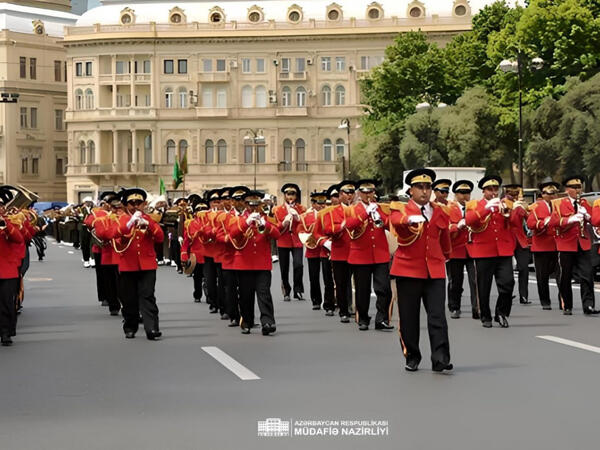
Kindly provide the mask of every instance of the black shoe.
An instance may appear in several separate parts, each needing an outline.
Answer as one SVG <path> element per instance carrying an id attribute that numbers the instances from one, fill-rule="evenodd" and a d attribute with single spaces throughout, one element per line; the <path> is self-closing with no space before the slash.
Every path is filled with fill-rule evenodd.
<path id="1" fill-rule="evenodd" d="M 542 305 L 542 309 L 545 310 L 550 310 L 552 309 L 551 305 Z"/>
<path id="2" fill-rule="evenodd" d="M 563 315 L 570 315 L 568 316 L 572 315 L 572 310 L 570 309 L 564 309 L 563 311 Z"/>
<path id="3" fill-rule="evenodd" d="M 163 332 L 152 330 L 151 331 L 146 333 L 147 339 L 150 340 L 156 340 L 156 339 L 161 337 Z"/>
<path id="4" fill-rule="evenodd" d="M 441 372 L 445 370 L 451 371 L 453 368 L 453 364 L 450 363 L 446 364 L 437 362 L 433 364 L 432 369 L 435 372 Z"/>
<path id="5" fill-rule="evenodd" d="M 343 323 L 349 323 L 350 321 L 349 317 L 344 315 L 342 317 L 341 315 L 340 322 Z"/>
<path id="6" fill-rule="evenodd" d="M 327 316 L 334 316 L 334 311 L 332 310 L 328 310 L 330 311 L 326 311 L 325 314 Z"/>
<path id="7" fill-rule="evenodd" d="M 369 329 L 369 325 L 365 323 L 361 323 L 360 325 L 359 323 L 359 330 L 364 331 L 365 331 Z"/>
<path id="8" fill-rule="evenodd" d="M 9 335 L 2 335 L 0 341 L 2 346 L 10 346 L 14 343 Z"/>
<path id="9" fill-rule="evenodd" d="M 135 338 L 135 332 L 131 331 L 126 331 L 125 334 L 125 338 L 127 339 L 131 339 Z"/>
<path id="10" fill-rule="evenodd" d="M 528 298 L 520 297 L 520 304 L 527 305 L 531 304 L 532 302 L 527 299 Z"/>
<path id="11" fill-rule="evenodd" d="M 375 324 L 375 329 L 378 330 L 393 330 L 394 328 L 394 326 L 390 325 L 387 321 L 383 321 Z"/>
<path id="12" fill-rule="evenodd" d="M 305 300 L 303 296 L 303 293 L 299 292 L 294 294 L 294 298 L 301 301 Z"/>
<path id="13" fill-rule="evenodd" d="M 415 372 L 418 370 L 418 366 L 419 362 L 412 360 L 414 361 L 407 361 L 405 365 L 405 370 L 411 372 Z"/>
<path id="14" fill-rule="evenodd" d="M 194 302 L 197 303 L 201 303 L 201 299 L 199 298 L 194 298 Z"/>
<path id="15" fill-rule="evenodd" d="M 460 310 L 455 310 L 450 312 L 450 318 L 455 319 L 459 319 L 460 317 Z"/>
<path id="16" fill-rule="evenodd" d="M 479 320 L 480 319 L 480 315 L 478 311 L 476 310 L 472 310 L 472 318 L 476 320 Z"/>
<path id="17" fill-rule="evenodd" d="M 494 321 L 498 323 L 499 323 L 500 327 L 504 328 L 508 328 L 509 326 L 508 320 L 507 320 L 506 316 L 502 315 L 503 314 L 499 314 L 495 316 Z"/>
<path id="18" fill-rule="evenodd" d="M 487 321 L 482 321 L 482 326 L 485 328 L 492 328 L 492 323 L 493 322 L 485 320 Z"/>
<path id="19" fill-rule="evenodd" d="M 321 308 L 321 306 L 320 305 L 316 305 L 316 304 L 312 306 L 312 310 L 320 310 Z"/>
<path id="20" fill-rule="evenodd" d="M 221 320 L 230 320 L 230 318 L 228 314 L 227 313 L 223 313 L 222 315 L 221 313 Z"/>
<path id="21" fill-rule="evenodd" d="M 140 315 L 138 320 L 139 324 L 142 324 L 143 322 L 143 317 Z"/>
<path id="22" fill-rule="evenodd" d="M 214 314 L 218 313 L 218 308 L 215 308 L 217 307 L 211 305 L 209 309 L 210 314 Z"/>
<path id="23" fill-rule="evenodd" d="M 592 307 L 588 306 L 589 307 L 584 308 L 583 313 L 584 311 L 584 315 L 595 315 L 600 314 L 600 310 L 597 310 Z"/>
<path id="24" fill-rule="evenodd" d="M 179 274 L 183 274 L 183 270 L 182 269 L 178 269 L 177 272 Z"/>
<path id="25" fill-rule="evenodd" d="M 111 310 L 110 312 L 110 316 L 118 316 L 120 311 L 118 310 Z"/>
<path id="26" fill-rule="evenodd" d="M 239 326 L 239 320 L 232 319 L 228 325 L 228 327 L 235 327 Z"/>
<path id="27" fill-rule="evenodd" d="M 241 334 L 250 334 L 251 329 L 249 327 L 243 326 L 241 329 Z"/>
<path id="28" fill-rule="evenodd" d="M 265 336 L 275 332 L 276 330 L 276 326 L 272 324 L 266 324 L 262 326 L 262 335 Z"/>
<path id="29" fill-rule="evenodd" d="M 106 300 L 102 300 L 101 302 L 101 306 L 105 307 L 109 306 L 109 302 Z"/>
<path id="30" fill-rule="evenodd" d="M 289 302 L 291 300 L 289 295 L 284 295 L 283 301 L 285 302 Z"/>

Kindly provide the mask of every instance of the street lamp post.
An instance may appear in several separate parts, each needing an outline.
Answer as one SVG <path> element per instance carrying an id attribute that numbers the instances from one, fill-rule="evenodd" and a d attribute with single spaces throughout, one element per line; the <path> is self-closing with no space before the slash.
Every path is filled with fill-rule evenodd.
<path id="1" fill-rule="evenodd" d="M 258 129 L 256 130 L 250 129 L 247 134 L 244 138 L 245 141 L 251 141 L 253 150 L 253 159 L 254 171 L 253 182 L 254 190 L 256 190 L 257 180 L 257 173 L 258 151 L 258 145 L 264 145 L 266 141 L 264 136 L 262 130 Z"/>
<path id="2" fill-rule="evenodd" d="M 338 129 L 346 129 L 347 133 L 347 154 L 348 152 L 347 158 L 348 170 L 346 173 L 346 159 L 344 154 L 342 160 L 342 165 L 343 179 L 347 179 L 347 176 L 350 177 L 351 171 L 351 165 L 350 153 L 351 149 L 350 145 L 350 133 L 351 127 L 349 118 L 345 118 L 341 120 Z"/>
<path id="3" fill-rule="evenodd" d="M 522 105 L 522 80 L 523 60 L 523 56 L 521 52 L 518 52 L 516 61 L 508 60 L 503 60 L 499 65 L 500 70 L 506 73 L 512 72 L 517 74 L 518 84 L 518 111 L 519 115 L 518 134 L 518 157 L 519 179 L 519 183 L 523 186 L 524 177 L 523 164 L 523 128 Z M 530 62 L 529 67 L 531 71 L 538 71 L 542 69 L 544 65 L 544 59 L 535 56 Z"/>

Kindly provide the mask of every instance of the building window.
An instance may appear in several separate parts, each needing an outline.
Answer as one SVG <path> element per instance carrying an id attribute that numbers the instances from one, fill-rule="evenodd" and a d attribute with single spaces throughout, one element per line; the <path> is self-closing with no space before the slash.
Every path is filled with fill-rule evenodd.
<path id="1" fill-rule="evenodd" d="M 292 93 L 291 89 L 287 86 L 284 86 L 282 90 L 282 106 L 287 107 L 291 106 L 291 99 Z"/>
<path id="2" fill-rule="evenodd" d="M 174 72 L 174 64 L 173 60 L 164 60 L 164 74 L 173 74 Z"/>
<path id="3" fill-rule="evenodd" d="M 151 73 L 151 61 L 149 60 L 144 60 L 143 63 L 143 73 L 147 74 Z"/>
<path id="4" fill-rule="evenodd" d="M 218 158 L 218 162 L 219 164 L 223 164 L 227 162 L 227 145 L 225 140 L 222 139 L 217 142 Z"/>
<path id="5" fill-rule="evenodd" d="M 288 73 L 286 72 L 290 72 L 291 61 L 290 58 L 282 58 L 281 61 L 281 72 Z"/>
<path id="6" fill-rule="evenodd" d="M 306 91 L 304 87 L 303 86 L 299 86 L 296 90 L 296 102 L 298 107 L 305 107 L 306 105 Z"/>
<path id="7" fill-rule="evenodd" d="M 216 100 L 217 102 L 216 107 L 219 108 L 226 108 L 227 106 L 227 96 L 226 89 L 223 87 L 219 88 L 217 88 Z"/>
<path id="8" fill-rule="evenodd" d="M 336 69 L 338 72 L 342 72 L 345 71 L 345 67 L 346 65 L 345 61 L 345 57 L 336 57 Z"/>
<path id="9" fill-rule="evenodd" d="M 244 163 L 246 164 L 250 164 L 254 162 L 253 159 L 253 146 L 251 145 L 245 145 L 244 148 Z"/>
<path id="10" fill-rule="evenodd" d="M 67 63 L 65 60 L 63 69 L 64 77 L 64 82 L 67 82 Z"/>
<path id="11" fill-rule="evenodd" d="M 28 159 L 26 158 L 22 158 L 21 163 L 22 161 L 21 172 L 23 174 L 27 174 L 28 172 Z"/>
<path id="12" fill-rule="evenodd" d="M 19 61 L 20 67 L 20 78 L 24 79 L 25 77 L 26 79 L 26 67 L 27 69 L 26 62 L 26 57 L 20 57 Z"/>
<path id="13" fill-rule="evenodd" d="M 212 59 L 204 59 L 202 60 L 203 64 L 203 72 L 212 72 Z"/>
<path id="14" fill-rule="evenodd" d="M 187 140 L 180 140 L 178 146 L 179 144 L 179 150 L 178 155 L 179 161 L 183 166 L 184 161 L 187 162 L 187 156 L 188 144 Z M 186 170 L 188 169 L 184 167 L 185 171 Z"/>
<path id="15" fill-rule="evenodd" d="M 37 108 L 30 108 L 30 126 L 32 129 L 36 129 L 38 128 L 37 119 L 37 112 L 38 112 Z"/>
<path id="16" fill-rule="evenodd" d="M 178 73 L 181 74 L 187 74 L 187 59 L 182 59 L 178 60 Z"/>
<path id="17" fill-rule="evenodd" d="M 331 106 L 331 89 L 328 85 L 324 85 L 322 89 L 322 102 L 323 106 Z"/>
<path id="18" fill-rule="evenodd" d="M 55 175 L 62 176 L 64 175 L 64 160 L 61 158 L 57 158 L 56 161 L 55 171 Z"/>
<path id="19" fill-rule="evenodd" d="M 62 62 L 60 61 L 56 61 L 55 59 L 54 64 L 54 71 L 55 81 L 57 82 L 61 82 L 62 80 L 62 76 L 61 72 Z"/>
<path id="20" fill-rule="evenodd" d="M 85 108 L 88 109 L 94 109 L 94 96 L 93 92 L 89 87 L 85 92 Z"/>
<path id="21" fill-rule="evenodd" d="M 87 164 L 86 163 L 86 146 L 84 141 L 80 141 L 79 146 L 79 161 L 81 165 Z"/>
<path id="22" fill-rule="evenodd" d="M 181 14 L 177 13 L 173 13 L 170 17 L 170 22 L 176 24 L 178 24 L 182 22 L 182 18 Z"/>
<path id="23" fill-rule="evenodd" d="M 296 58 L 296 72 L 304 72 L 306 68 L 306 59 L 304 58 Z"/>
<path id="24" fill-rule="evenodd" d="M 176 146 L 175 141 L 171 140 L 168 140 L 166 145 L 167 159 L 167 164 L 174 164 L 176 159 Z"/>
<path id="25" fill-rule="evenodd" d="M 39 174 L 39 158 L 32 158 L 31 171 L 32 174 L 35 175 Z"/>
<path id="26" fill-rule="evenodd" d="M 250 108 L 253 106 L 252 91 L 252 87 L 247 85 L 242 87 L 242 108 Z"/>
<path id="27" fill-rule="evenodd" d="M 378 20 L 382 18 L 383 16 L 383 10 L 379 4 L 375 3 L 370 5 L 369 6 L 367 10 L 367 18 L 370 20 Z"/>
<path id="28" fill-rule="evenodd" d="M 258 163 L 265 163 L 266 161 L 266 146 L 264 145 L 258 145 L 257 147 L 257 151 Z"/>
<path id="29" fill-rule="evenodd" d="M 216 62 L 216 71 L 219 72 L 225 72 L 226 70 L 226 60 L 224 59 L 217 59 Z"/>
<path id="30" fill-rule="evenodd" d="M 413 6 L 415 7 L 410 8 L 409 13 L 410 17 L 413 18 L 419 18 L 423 16 L 424 14 L 424 12 L 422 8 L 418 6 Z"/>
<path id="31" fill-rule="evenodd" d="M 85 75 L 88 76 L 92 76 L 92 62 L 86 62 L 85 64 L 86 68 L 86 72 Z"/>
<path id="32" fill-rule="evenodd" d="M 267 106 L 267 92 L 265 87 L 261 85 L 262 86 L 257 86 L 255 92 L 256 99 L 255 100 L 256 107 L 261 108 L 266 108 Z"/>
<path id="33" fill-rule="evenodd" d="M 165 107 L 168 108 L 172 108 L 174 107 L 173 102 L 173 93 L 171 88 L 167 88 L 165 92 Z"/>
<path id="34" fill-rule="evenodd" d="M 79 110 L 83 109 L 83 92 L 81 89 L 77 89 L 75 92 L 75 109 L 78 110 Z"/>
<path id="35" fill-rule="evenodd" d="M 336 96 L 335 101 L 336 99 L 336 105 L 341 106 L 341 105 L 345 105 L 345 88 L 340 85 L 336 87 L 335 97 Z"/>
<path id="36" fill-rule="evenodd" d="M 77 62 L 75 65 L 75 73 L 77 77 L 79 77 L 83 76 L 83 65 L 81 62 Z"/>
<path id="37" fill-rule="evenodd" d="M 331 57 L 321 57 L 321 67 L 322 71 L 328 72 L 331 71 Z"/>
<path id="38" fill-rule="evenodd" d="M 179 100 L 180 108 L 187 108 L 188 106 L 187 97 L 188 97 L 187 93 L 187 89 L 184 87 L 180 87 L 179 90 Z"/>
<path id="39" fill-rule="evenodd" d="M 294 8 L 296 9 L 291 9 L 288 13 L 288 21 L 295 24 L 299 23 L 302 19 L 302 10 L 298 8 Z"/>
<path id="40" fill-rule="evenodd" d="M 21 107 L 20 110 L 20 128 L 23 129 L 27 129 L 28 127 L 28 121 L 27 108 L 23 107 Z"/>
<path id="41" fill-rule="evenodd" d="M 291 163 L 292 159 L 292 141 L 289 139 L 285 139 L 283 142 L 283 160 L 287 163 Z"/>
<path id="42" fill-rule="evenodd" d="M 259 58 L 257 59 L 256 60 L 256 72 L 259 73 L 265 73 L 265 59 L 263 58 Z"/>
<path id="43" fill-rule="evenodd" d="M 327 17 L 329 21 L 339 21 L 342 17 L 342 13 L 340 8 L 336 5 L 332 5 L 328 7 Z"/>
<path id="44" fill-rule="evenodd" d="M 214 144 L 212 140 L 206 140 L 205 145 L 205 163 L 208 164 L 213 164 L 214 162 Z"/>
<path id="45" fill-rule="evenodd" d="M 242 61 L 242 73 L 251 73 L 251 59 L 249 58 L 243 58 Z"/>
<path id="46" fill-rule="evenodd" d="M 295 145 L 296 149 L 296 162 L 300 163 L 304 163 L 305 161 L 305 142 L 302 138 L 298 139 L 297 140 Z"/>
<path id="47" fill-rule="evenodd" d="M 37 69 L 37 59 L 35 58 L 30 58 L 30 79 L 34 80 L 36 79 Z"/>
<path id="48" fill-rule="evenodd" d="M 345 150 L 345 141 L 341 138 L 336 140 L 336 154 L 338 158 L 342 158 L 340 157 L 344 156 Z"/>
<path id="49" fill-rule="evenodd" d="M 202 106 L 206 108 L 210 108 L 213 107 L 213 100 L 212 96 L 213 92 L 212 88 L 210 88 L 204 87 L 202 93 Z"/>
<path id="50" fill-rule="evenodd" d="M 126 73 L 128 62 L 122 61 L 116 61 L 116 65 L 115 70 L 116 74 L 124 74 L 129 72 L 128 70 Z"/>
<path id="51" fill-rule="evenodd" d="M 89 140 L 87 144 L 88 152 L 88 163 L 90 164 L 94 164 L 96 160 L 95 148 L 95 144 L 94 141 Z"/>
<path id="52" fill-rule="evenodd" d="M 332 145 L 332 141 L 329 139 L 325 139 L 323 143 L 323 157 L 324 161 L 331 161 L 332 159 L 332 150 L 333 146 Z"/>
<path id="53" fill-rule="evenodd" d="M 58 131 L 63 131 L 63 125 L 64 127 L 63 118 L 63 114 L 64 114 L 63 110 L 58 109 L 60 110 L 55 110 L 55 130 Z"/>

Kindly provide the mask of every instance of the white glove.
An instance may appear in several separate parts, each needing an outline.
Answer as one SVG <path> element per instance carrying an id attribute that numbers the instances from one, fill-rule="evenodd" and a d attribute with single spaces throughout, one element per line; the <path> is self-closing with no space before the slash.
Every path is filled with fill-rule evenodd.
<path id="1" fill-rule="evenodd" d="M 293 220 L 299 220 L 300 217 L 298 212 L 294 209 L 291 209 L 290 212 L 290 214 Z"/>
<path id="2" fill-rule="evenodd" d="M 568 224 L 577 223 L 582 223 L 584 220 L 584 216 L 580 212 L 569 217 L 568 222 Z"/>
<path id="3" fill-rule="evenodd" d="M 486 205 L 486 209 L 493 210 L 494 208 L 499 209 L 500 207 L 500 200 L 499 198 L 496 198 L 489 200 Z"/>
<path id="4" fill-rule="evenodd" d="M 421 215 L 412 215 L 408 217 L 408 221 L 411 225 L 425 222 L 426 218 Z"/>
<path id="5" fill-rule="evenodd" d="M 580 205 L 578 205 L 578 213 L 580 213 L 585 216 L 589 215 L 587 210 L 584 206 Z"/>
<path id="6" fill-rule="evenodd" d="M 288 226 L 292 224 L 291 223 L 293 219 L 291 214 L 289 212 L 285 217 L 282 223 L 284 226 Z"/>
<path id="7" fill-rule="evenodd" d="M 127 229 L 131 229 L 133 225 L 137 222 L 138 218 L 135 214 L 133 215 L 132 215 L 127 224 Z"/>
<path id="8" fill-rule="evenodd" d="M 366 208 L 366 213 L 370 215 L 371 214 L 376 211 L 378 207 L 376 203 L 369 203 L 367 207 Z"/>
<path id="9" fill-rule="evenodd" d="M 329 239 L 328 239 L 323 243 L 323 247 L 324 247 L 329 251 L 331 251 L 332 241 Z"/>
<path id="10" fill-rule="evenodd" d="M 184 238 L 180 236 L 179 238 L 178 236 L 178 239 L 180 246 L 183 245 Z"/>
<path id="11" fill-rule="evenodd" d="M 265 227 L 266 226 L 266 222 L 265 218 L 261 216 L 258 220 L 258 225 L 262 227 Z"/>
<path id="12" fill-rule="evenodd" d="M 253 216 L 252 214 L 248 216 L 246 220 L 246 224 L 249 226 L 251 226 L 254 221 L 255 221 Z"/>
<path id="13" fill-rule="evenodd" d="M 462 229 L 466 227 L 466 222 L 464 218 L 462 219 L 457 223 L 457 227 L 460 229 Z"/>
<path id="14" fill-rule="evenodd" d="M 544 220 L 544 227 L 548 226 L 548 225 L 550 221 L 551 217 L 550 216 L 548 217 Z"/>

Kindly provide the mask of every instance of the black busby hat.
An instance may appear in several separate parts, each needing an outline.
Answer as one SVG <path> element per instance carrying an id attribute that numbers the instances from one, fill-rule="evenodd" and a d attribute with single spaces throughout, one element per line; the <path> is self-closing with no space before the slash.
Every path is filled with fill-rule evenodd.
<path id="1" fill-rule="evenodd" d="M 253 190 L 248 190 L 248 191 L 244 193 L 242 199 L 251 206 L 258 206 L 261 202 L 264 195 L 264 194 L 259 191 Z"/>
<path id="2" fill-rule="evenodd" d="M 539 189 L 542 193 L 553 194 L 557 193 L 560 189 L 560 185 L 559 183 L 554 181 L 549 177 L 548 177 L 543 180 L 542 181 L 538 186 Z"/>
<path id="3" fill-rule="evenodd" d="M 566 187 L 577 186 L 577 185 L 582 186 L 585 182 L 586 181 L 585 176 L 584 176 L 580 174 L 574 174 L 565 178 L 562 184 Z"/>
<path id="4" fill-rule="evenodd" d="M 376 180 L 372 179 L 365 179 L 357 181 L 355 185 L 358 190 L 362 192 L 373 192 L 379 184 L 380 183 Z"/>
<path id="5" fill-rule="evenodd" d="M 298 185 L 294 183 L 285 183 L 281 188 L 281 192 L 285 194 L 286 193 L 295 193 L 297 198 L 300 198 L 301 194 L 301 191 Z"/>
<path id="6" fill-rule="evenodd" d="M 327 200 L 328 196 L 327 191 L 315 191 L 310 194 L 311 201 L 313 201 L 319 204 L 325 204 Z"/>
<path id="7" fill-rule="evenodd" d="M 467 192 L 469 193 L 473 191 L 474 185 L 470 180 L 459 180 L 454 183 L 452 187 L 452 191 L 453 193 L 462 192 Z"/>
<path id="8" fill-rule="evenodd" d="M 202 200 L 201 196 L 199 194 L 193 193 L 188 196 L 187 199 L 188 204 L 193 208 Z"/>
<path id="9" fill-rule="evenodd" d="M 350 180 L 345 180 L 338 184 L 338 189 L 340 192 L 343 191 L 349 193 L 354 193 L 356 189 L 356 184 L 354 181 Z"/>
<path id="10" fill-rule="evenodd" d="M 102 202 L 110 203 L 114 198 L 118 196 L 117 192 L 111 191 L 103 191 L 99 196 L 98 200 Z"/>
<path id="11" fill-rule="evenodd" d="M 226 200 L 231 198 L 232 187 L 223 187 L 220 191 L 220 196 L 221 200 Z"/>
<path id="12" fill-rule="evenodd" d="M 211 189 L 213 190 L 206 191 L 205 194 L 205 199 L 207 202 L 220 200 L 221 198 L 221 189 Z"/>
<path id="13" fill-rule="evenodd" d="M 502 179 L 500 176 L 494 175 L 490 175 L 482 178 L 478 183 L 478 187 L 483 190 L 483 189 L 487 187 L 494 186 L 500 187 L 501 184 L 502 186 Z"/>
<path id="14" fill-rule="evenodd" d="M 250 190 L 248 187 L 244 186 L 235 186 L 230 189 L 230 197 L 235 200 L 239 200 L 243 199 L 244 195 Z"/>

